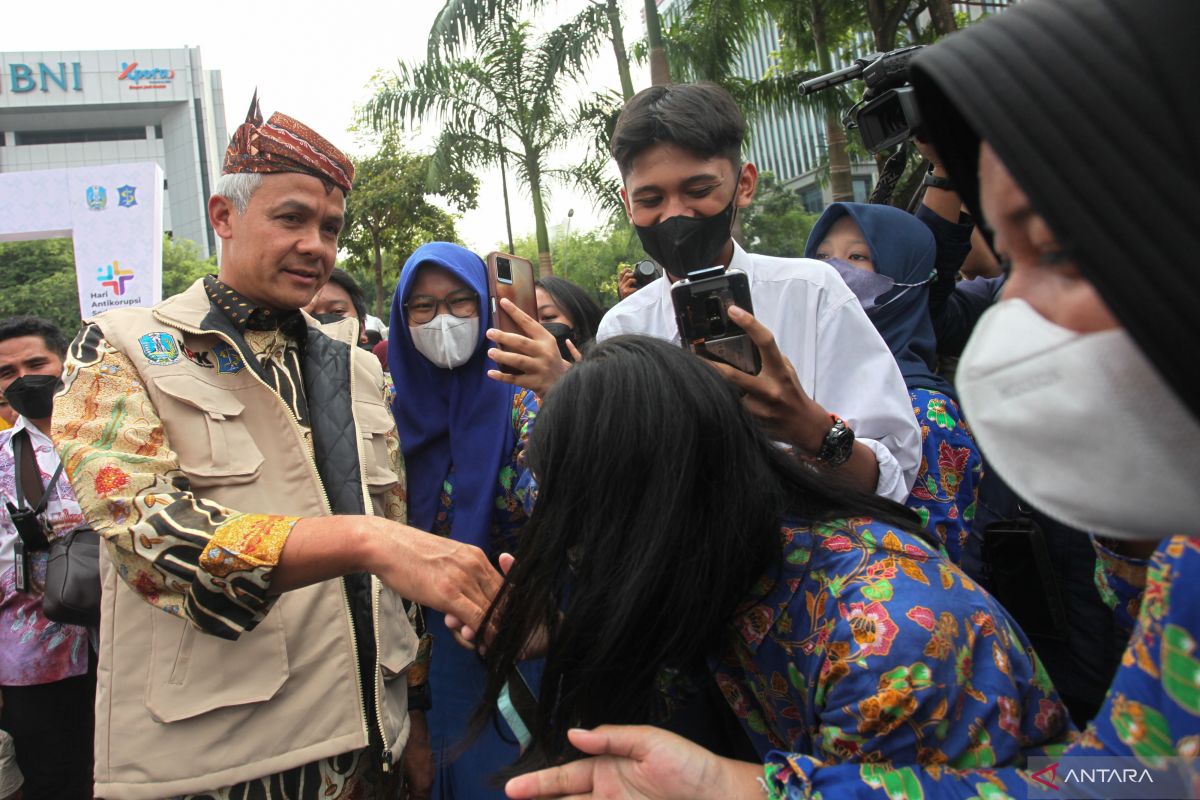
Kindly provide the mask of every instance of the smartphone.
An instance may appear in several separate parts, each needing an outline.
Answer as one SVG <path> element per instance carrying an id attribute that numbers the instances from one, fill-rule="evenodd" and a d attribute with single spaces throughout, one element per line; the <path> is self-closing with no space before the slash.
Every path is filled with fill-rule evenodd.
<path id="1" fill-rule="evenodd" d="M 729 307 L 735 305 L 749 313 L 753 312 L 748 276 L 740 270 L 728 269 L 709 275 L 686 278 L 675 283 L 671 289 L 671 293 L 682 346 L 706 358 L 729 365 L 747 374 L 756 375 L 761 371 L 761 356 L 756 346 L 747 334 L 727 316 Z"/>
<path id="2" fill-rule="evenodd" d="M 499 299 L 506 298 L 533 319 L 537 320 L 537 309 L 533 265 L 529 260 L 509 254 L 492 251 L 486 258 L 489 286 L 492 326 L 502 331 L 524 335 L 523 331 L 499 305 Z M 519 374 L 517 370 L 501 365 L 501 371 L 508 374 Z"/>

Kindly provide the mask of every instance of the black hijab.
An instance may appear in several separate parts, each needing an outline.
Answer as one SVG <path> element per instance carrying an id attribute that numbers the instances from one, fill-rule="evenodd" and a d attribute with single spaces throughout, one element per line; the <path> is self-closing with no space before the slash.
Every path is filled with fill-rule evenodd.
<path id="1" fill-rule="evenodd" d="M 985 138 L 1093 285 L 1150 360 L 1196 416 L 1200 418 L 1200 376 L 1195 365 L 1200 346 L 1200 106 L 1195 80 L 1200 71 L 1200 4 L 1194 0 L 1031 0 L 946 39 L 913 60 L 912 80 L 931 139 L 968 207 L 979 213 L 978 145 Z"/>

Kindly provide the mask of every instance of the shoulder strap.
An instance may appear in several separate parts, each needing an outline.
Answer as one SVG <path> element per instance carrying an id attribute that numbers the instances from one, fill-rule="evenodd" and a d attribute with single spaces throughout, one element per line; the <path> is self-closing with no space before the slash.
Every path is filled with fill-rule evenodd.
<path id="1" fill-rule="evenodd" d="M 14 455 L 15 483 L 16 496 L 19 507 L 26 508 L 30 506 L 30 502 L 36 497 L 36 507 L 32 508 L 35 515 L 43 513 L 48 503 L 50 494 L 54 490 L 63 471 L 64 467 L 61 459 L 46 488 L 41 486 L 40 470 L 37 466 L 36 457 L 27 429 L 22 429 L 12 436 L 12 443 Z M 30 501 L 25 498 L 28 493 Z"/>

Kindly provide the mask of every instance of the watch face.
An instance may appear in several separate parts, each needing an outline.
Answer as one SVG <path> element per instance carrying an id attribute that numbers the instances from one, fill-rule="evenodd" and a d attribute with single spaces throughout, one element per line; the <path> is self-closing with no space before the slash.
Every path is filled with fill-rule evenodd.
<path id="1" fill-rule="evenodd" d="M 844 422 L 839 421 L 827 433 L 819 459 L 833 466 L 839 466 L 844 463 L 850 458 L 855 438 L 853 431 L 846 426 Z"/>

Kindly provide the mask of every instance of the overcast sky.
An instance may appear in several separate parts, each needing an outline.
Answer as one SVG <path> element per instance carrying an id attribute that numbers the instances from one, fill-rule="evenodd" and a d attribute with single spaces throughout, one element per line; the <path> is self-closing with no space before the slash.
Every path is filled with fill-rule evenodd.
<path id="1" fill-rule="evenodd" d="M 278 109 L 299 119 L 351 154 L 363 153 L 350 131 L 356 106 L 369 99 L 368 82 L 378 70 L 391 70 L 400 59 L 414 64 L 424 58 L 428 31 L 442 0 L 344 0 L 337 2 L 258 3 L 245 0 L 181 0 L 169 3 L 66 1 L 51 4 L 6 2 L 0 33 L 0 51 L 107 50 L 200 46 L 204 68 L 221 70 L 226 96 L 226 116 L 231 130 L 243 120 L 251 95 L 257 86 L 265 116 Z M 486 253 L 505 238 L 502 196 L 498 171 L 482 175 L 478 210 L 465 214 L 459 225 L 460 236 L 475 250 Z M 565 189 L 557 189 L 548 204 L 548 225 L 563 225 L 568 209 L 575 209 L 571 228 L 577 232 L 597 225 L 599 217 L 587 198 Z M 515 237 L 534 230 L 529 198 L 510 175 L 509 185 Z M 588 83 L 595 88 L 619 86 L 610 46 L 596 58 Z M 640 0 L 624 0 L 626 40 L 630 45 L 644 35 Z M 539 24 L 548 26 L 571 17 L 588 0 L 560 0 L 549 5 Z M 415 149 L 429 149 L 436 135 L 435 123 L 422 130 L 412 144 Z M 634 82 L 638 89 L 648 83 L 648 70 L 635 67 Z"/>

